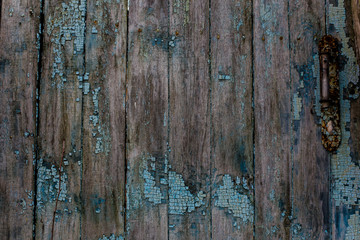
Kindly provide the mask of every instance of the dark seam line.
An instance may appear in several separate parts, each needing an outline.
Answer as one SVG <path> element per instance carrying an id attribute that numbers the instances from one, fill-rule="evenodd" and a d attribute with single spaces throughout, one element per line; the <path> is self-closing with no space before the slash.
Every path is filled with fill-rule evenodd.
<path id="1" fill-rule="evenodd" d="M 212 108 L 212 85 L 213 81 L 212 76 L 212 62 L 211 33 L 211 5 L 212 1 L 210 0 L 209 1 L 209 10 L 208 14 L 209 14 L 208 18 L 209 24 L 209 50 L 208 48 L 209 53 L 208 58 L 208 62 L 209 86 L 209 93 L 210 122 L 210 152 L 210 186 L 209 188 L 210 192 L 209 205 L 210 225 L 210 239 L 213 239 L 212 234 L 213 230 L 212 228 L 213 224 L 212 219 L 212 200 L 213 182 L 212 184 L 213 177 L 213 173 L 212 169 L 214 160 L 212 154 L 213 154 L 212 147 L 213 147 L 212 140 L 213 129 L 212 128 L 212 121 L 213 117 Z"/>
<path id="2" fill-rule="evenodd" d="M 292 59 L 291 54 L 292 56 L 291 41 L 291 34 L 290 13 L 290 0 L 288 0 L 287 3 L 287 9 L 288 15 L 287 13 L 288 29 L 288 38 L 289 60 L 289 72 L 290 92 L 289 96 L 290 110 L 290 115 L 291 113 L 290 122 L 290 156 L 290 162 L 286 164 L 288 165 L 288 171 L 290 171 L 288 178 L 289 182 L 289 183 L 287 191 L 287 196 L 289 204 L 290 204 L 286 210 L 287 214 L 286 213 L 286 218 L 288 218 L 289 222 L 288 231 L 284 231 L 289 233 L 289 239 L 292 239 L 291 226 L 291 219 L 293 208 L 293 163 L 294 155 L 292 149 L 293 151 L 293 144 L 294 140 L 293 133 L 294 135 L 293 126 L 293 107 L 291 99 L 293 89 L 292 86 L 293 83 L 292 78 L 292 70 L 291 72 Z"/>
<path id="3" fill-rule="evenodd" d="M 254 38 L 254 26 L 255 28 L 254 21 L 254 2 L 255 0 L 252 1 L 251 25 L 252 33 L 251 32 L 252 37 L 251 52 L 251 57 L 252 65 L 251 69 L 252 87 L 252 129 L 253 155 L 253 185 L 253 206 L 254 210 L 253 215 L 253 237 L 255 240 L 255 236 L 256 228 L 255 230 L 256 215 L 255 186 L 256 186 L 255 181 L 256 180 L 255 175 L 255 151 L 256 147 L 255 134 L 256 134 L 255 127 L 255 119 L 256 121 L 255 114 L 255 60 L 254 43 L 255 39 Z"/>
<path id="4" fill-rule="evenodd" d="M 124 127 L 125 148 L 124 153 L 124 177 L 125 175 L 124 184 L 124 193 L 123 197 L 124 225 L 123 223 L 124 228 L 123 230 L 124 238 L 126 239 L 128 233 L 126 232 L 127 226 L 127 193 L 128 195 L 127 189 L 128 168 L 128 154 L 127 150 L 128 144 L 128 101 L 127 91 L 128 83 L 128 68 L 129 60 L 128 62 L 129 56 L 129 46 L 130 48 L 129 41 L 129 20 L 130 10 L 129 6 L 130 2 L 129 0 L 124 0 L 126 9 L 126 41 L 125 45 L 126 49 L 125 65 L 126 63 L 125 76 L 125 90 L 124 94 L 125 98 L 124 100 L 125 102 L 125 111 L 124 118 L 125 122 Z"/>
<path id="5" fill-rule="evenodd" d="M 42 59 L 43 52 L 44 26 L 44 2 L 41 0 L 40 3 L 40 17 L 39 15 L 40 21 L 39 29 L 38 46 L 38 55 L 37 74 L 36 83 L 35 106 L 35 110 L 36 114 L 35 119 L 35 134 L 34 149 L 34 153 L 35 157 L 34 162 L 33 177 L 34 193 L 33 198 L 34 196 L 33 219 L 33 239 L 36 239 L 37 206 L 38 202 L 37 201 L 37 190 L 38 168 L 38 162 L 40 154 L 39 144 L 40 120 L 40 94 L 42 71 L 43 62 Z"/>
<path id="6" fill-rule="evenodd" d="M 81 198 L 80 204 L 81 204 L 80 208 L 82 209 L 81 213 L 83 213 L 84 213 L 84 200 L 85 200 L 83 196 L 83 173 L 84 159 L 83 155 L 84 137 L 84 112 L 85 106 L 84 101 L 85 97 L 83 93 L 82 92 L 81 112 L 81 135 L 80 140 L 81 138 L 81 150 L 80 157 L 81 161 L 80 170 L 80 200 Z M 83 70 L 84 70 L 83 74 L 87 73 L 86 72 L 86 39 L 87 21 L 88 15 L 87 6 L 88 2 L 86 0 L 85 13 L 85 25 L 84 34 L 83 55 Z M 80 214 L 79 220 L 80 224 L 80 240 L 82 237 L 82 214 Z"/>
<path id="7" fill-rule="evenodd" d="M 167 66 L 167 74 L 168 80 L 167 84 L 168 90 L 168 98 L 167 121 L 167 148 L 166 152 L 167 156 L 166 157 L 166 161 L 169 162 L 170 156 L 170 148 L 169 144 L 170 140 L 170 123 L 171 125 L 170 118 L 170 66 L 171 53 L 170 51 L 171 49 L 168 43 L 168 52 L 167 61 L 168 59 Z M 168 39 L 170 42 L 170 30 L 171 32 L 170 23 L 170 1 L 168 1 Z M 169 224 L 170 226 L 169 215 L 169 207 L 167 207 L 167 236 L 168 240 L 169 240 L 170 231 Z M 169 195 L 169 184 L 166 190 L 167 192 L 167 204 L 169 204 L 170 200 Z M 169 178 L 168 169 L 166 169 L 167 173 L 167 180 L 169 183 Z"/>

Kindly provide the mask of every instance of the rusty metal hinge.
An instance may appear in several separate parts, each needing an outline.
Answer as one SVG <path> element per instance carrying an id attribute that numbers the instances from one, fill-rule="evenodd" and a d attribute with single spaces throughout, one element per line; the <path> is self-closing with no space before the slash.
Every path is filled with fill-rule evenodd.
<path id="1" fill-rule="evenodd" d="M 338 48 L 338 41 L 332 35 L 326 35 L 319 41 L 320 79 L 320 92 L 321 114 L 321 121 L 322 143 L 326 150 L 331 152 L 336 151 L 340 144 L 341 140 L 340 111 L 340 95 L 339 76 L 338 57 L 339 53 Z"/>

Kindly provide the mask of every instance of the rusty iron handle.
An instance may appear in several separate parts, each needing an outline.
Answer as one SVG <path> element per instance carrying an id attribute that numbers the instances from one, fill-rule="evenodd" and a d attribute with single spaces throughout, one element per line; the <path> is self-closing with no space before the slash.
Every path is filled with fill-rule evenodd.
<path id="1" fill-rule="evenodd" d="M 325 149 L 332 153 L 337 150 L 341 141 L 340 112 L 340 94 L 338 62 L 338 41 L 332 35 L 326 35 L 319 41 L 319 53 L 320 75 L 320 92 L 321 114 L 321 121 L 322 143 Z"/>
<path id="2" fill-rule="evenodd" d="M 330 101 L 329 92 L 329 80 L 330 82 L 329 73 L 329 58 L 330 58 L 329 54 L 325 53 L 321 54 L 320 55 L 320 101 L 323 107 L 329 107 L 329 99 Z"/>

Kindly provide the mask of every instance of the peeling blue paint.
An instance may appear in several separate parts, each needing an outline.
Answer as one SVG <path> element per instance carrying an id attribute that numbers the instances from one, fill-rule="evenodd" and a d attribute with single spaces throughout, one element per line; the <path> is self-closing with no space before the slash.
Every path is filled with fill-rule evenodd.
<path id="1" fill-rule="evenodd" d="M 74 41 L 74 55 L 78 53 L 82 53 L 84 49 L 85 29 L 86 0 L 72 0 L 68 3 L 62 2 L 60 11 L 56 11 L 54 16 L 49 16 L 47 21 L 46 32 L 51 38 L 52 45 L 53 47 L 52 51 L 54 55 L 54 61 L 52 65 L 52 76 L 51 76 L 53 80 L 52 85 L 58 88 L 63 88 L 64 84 L 67 80 L 66 71 L 64 63 L 65 57 L 63 53 L 63 48 L 67 41 Z M 60 81 L 56 80 L 56 76 L 58 76 Z"/>
<path id="2" fill-rule="evenodd" d="M 222 177 L 223 185 L 216 188 L 215 199 L 215 206 L 223 208 L 227 208 L 229 213 L 235 217 L 239 217 L 245 223 L 249 222 L 253 223 L 254 213 L 254 208 L 252 203 L 249 198 L 246 194 L 242 194 L 236 190 L 236 186 L 243 185 L 238 177 L 235 184 L 230 175 L 227 174 Z"/>
<path id="3" fill-rule="evenodd" d="M 114 235 L 116 234 L 112 234 L 109 236 L 104 235 L 100 238 L 97 239 L 100 240 L 122 240 L 126 239 L 121 235 L 117 236 Z"/>
<path id="4" fill-rule="evenodd" d="M 58 195 L 59 187 L 59 169 L 52 165 L 48 166 L 43 164 L 43 159 L 38 160 L 37 184 L 37 197 L 36 195 L 37 203 L 37 208 L 40 209 L 42 208 L 44 203 L 49 202 L 55 202 Z M 66 173 L 62 167 L 61 181 L 60 185 L 61 189 L 58 199 L 60 201 L 66 202 L 67 201 L 71 202 L 71 198 L 67 194 L 67 184 L 68 178 Z"/>
<path id="5" fill-rule="evenodd" d="M 196 196 L 190 193 L 187 186 L 186 187 L 182 176 L 172 171 L 169 171 L 169 214 L 179 214 L 181 215 L 187 213 L 185 212 L 190 212 L 195 211 L 195 207 L 199 207 L 205 204 L 204 199 L 207 195 L 202 191 L 198 192 Z"/>
<path id="6" fill-rule="evenodd" d="M 329 17 L 328 21 L 330 26 L 338 35 L 342 44 L 341 54 L 346 57 L 347 61 L 342 72 L 340 72 L 340 101 L 342 140 L 341 144 L 336 153 L 331 157 L 331 170 L 333 182 L 331 197 L 335 203 L 335 207 L 345 206 L 349 209 L 353 209 L 358 207 L 360 203 L 360 168 L 354 164 L 351 158 L 351 153 L 349 143 L 351 135 L 349 129 L 346 127 L 349 125 L 351 117 L 350 106 L 350 100 L 344 97 L 344 92 L 350 83 L 357 84 L 359 76 L 359 67 L 356 63 L 356 59 L 354 51 L 349 44 L 350 40 L 345 31 L 346 29 L 346 12 L 344 2 L 344 0 L 338 0 L 336 6 L 333 4 L 329 4 Z M 359 233 L 360 229 L 358 213 L 349 215 L 348 224 L 346 231 L 346 239 L 357 239 L 360 235 Z"/>
<path id="7" fill-rule="evenodd" d="M 162 197 L 160 189 L 160 187 L 157 187 L 156 184 L 155 179 L 147 169 L 144 169 L 143 173 L 143 177 L 145 181 L 144 186 L 144 194 L 146 199 L 155 204 L 160 204 L 161 202 Z"/>

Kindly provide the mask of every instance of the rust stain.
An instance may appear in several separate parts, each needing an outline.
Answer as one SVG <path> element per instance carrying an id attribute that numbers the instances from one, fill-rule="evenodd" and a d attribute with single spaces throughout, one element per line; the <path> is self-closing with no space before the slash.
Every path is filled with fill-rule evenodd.
<path id="1" fill-rule="evenodd" d="M 337 60 L 339 53 L 337 40 L 333 36 L 329 35 L 325 35 L 319 42 L 319 51 L 320 63 L 324 56 L 328 56 L 327 58 L 329 62 L 328 65 L 328 74 L 329 78 L 328 87 L 328 92 L 326 98 L 321 100 L 321 121 L 322 143 L 325 149 L 329 151 L 329 152 L 333 152 L 337 150 L 340 144 L 341 140 L 340 115 L 340 97 L 339 74 L 339 69 Z M 323 71 L 320 71 L 322 75 Z"/>

